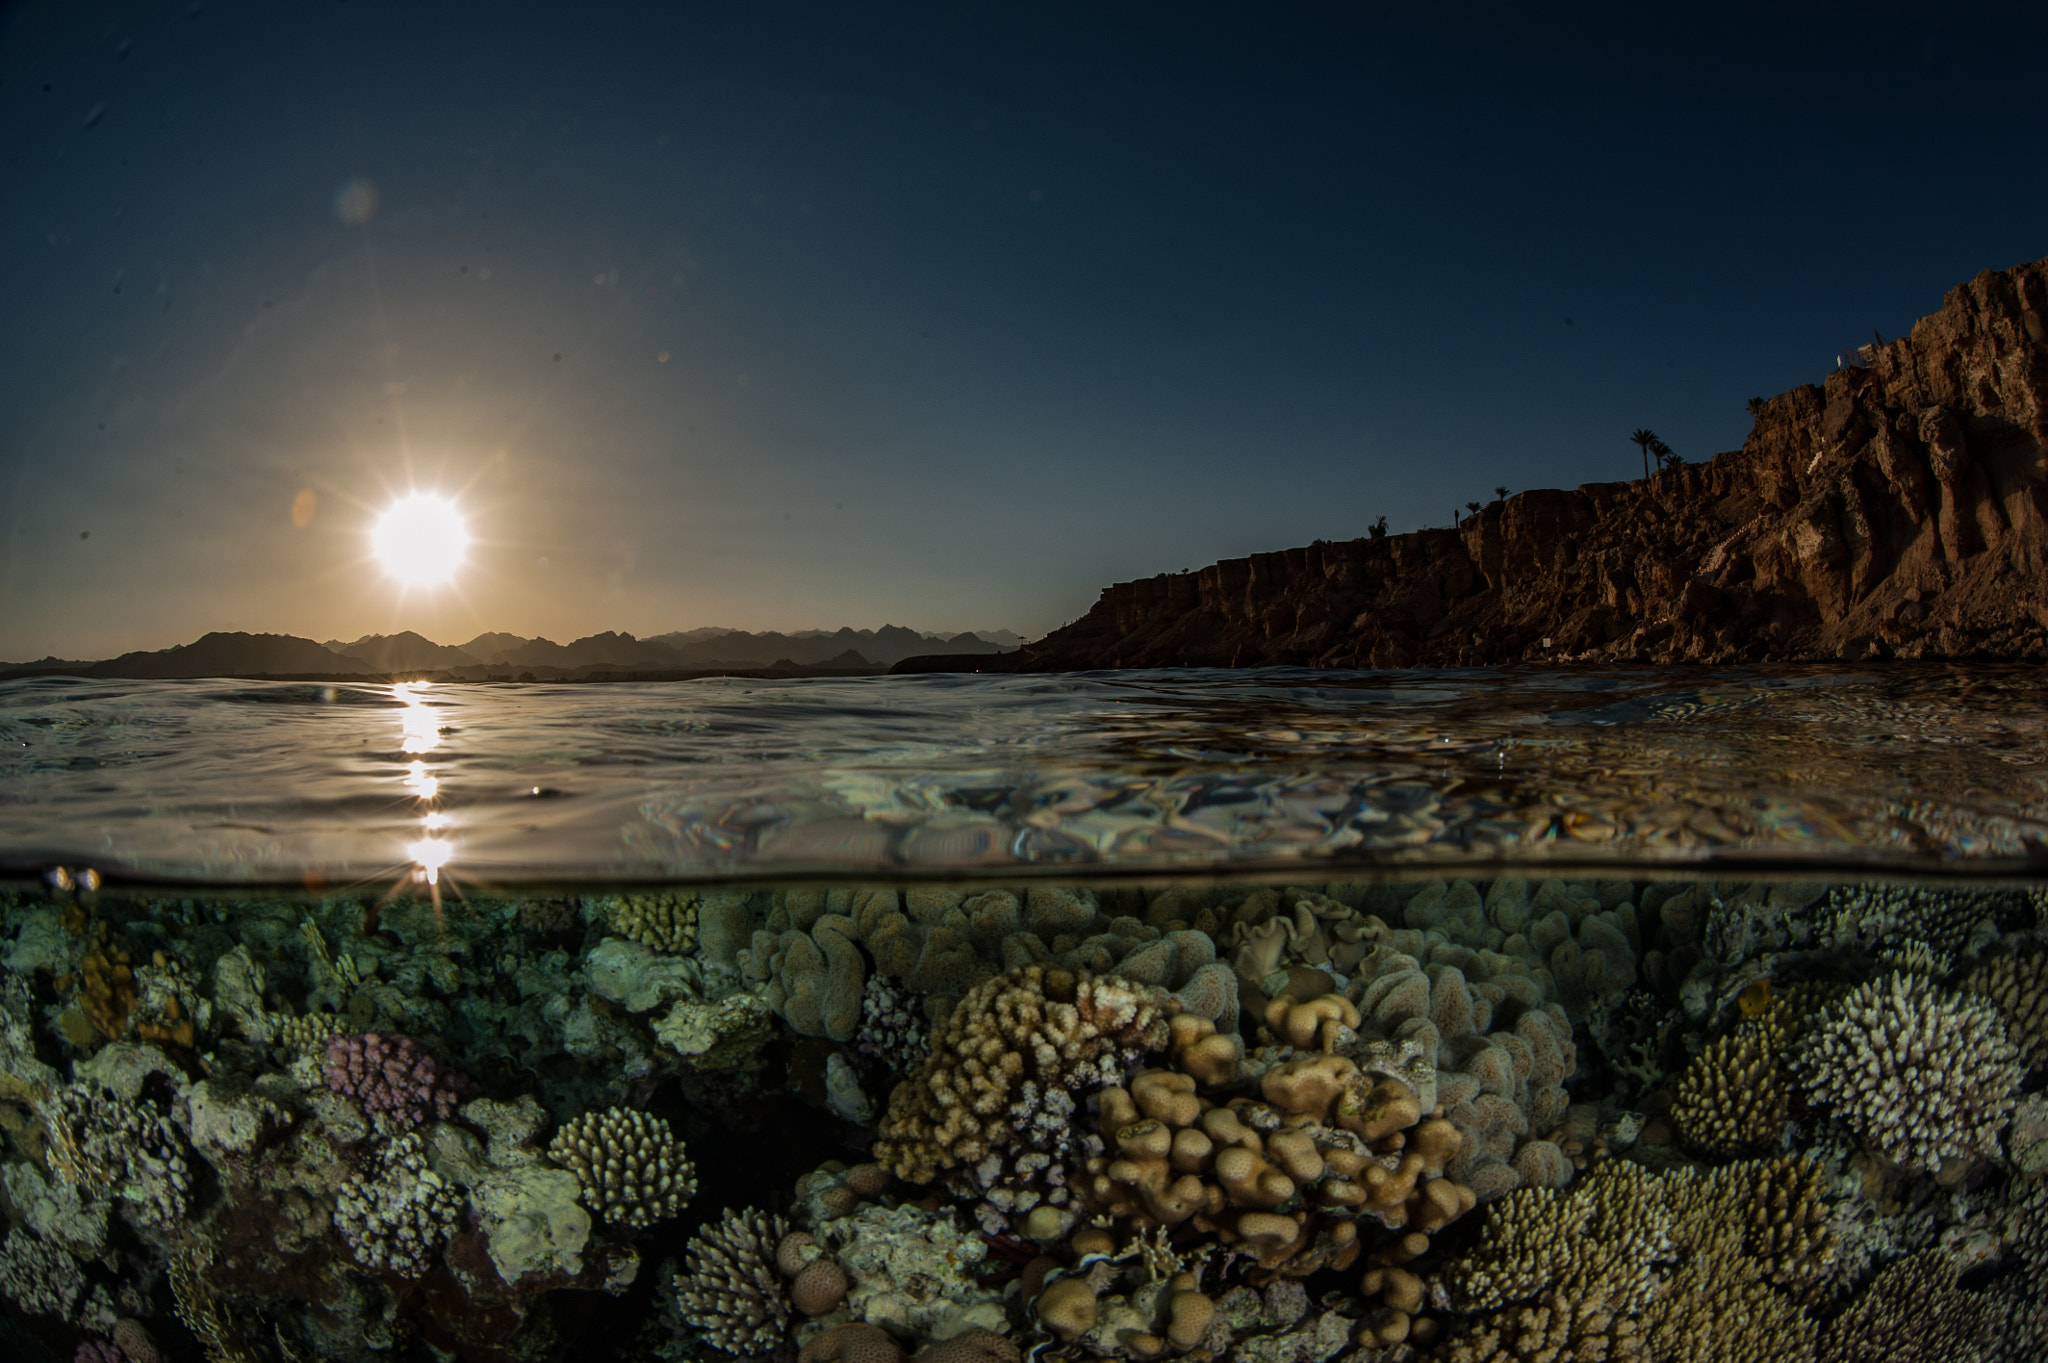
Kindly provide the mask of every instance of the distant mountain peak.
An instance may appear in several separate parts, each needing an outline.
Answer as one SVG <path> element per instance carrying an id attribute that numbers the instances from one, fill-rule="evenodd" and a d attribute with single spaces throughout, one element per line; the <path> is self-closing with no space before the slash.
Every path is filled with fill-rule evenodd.
<path id="1" fill-rule="evenodd" d="M 951 655 L 1003 652 L 1005 646 L 972 632 L 951 636 L 886 623 L 878 630 L 808 630 L 791 634 L 706 628 L 642 638 L 620 631 L 603 631 L 560 644 L 545 638 L 486 632 L 461 645 L 442 645 L 412 630 L 365 635 L 350 642 L 226 631 L 209 632 L 190 644 L 154 651 L 134 652 L 97 663 L 71 663 L 49 658 L 50 670 L 102 676 L 153 677 L 452 674 L 476 676 L 482 668 L 572 676 L 581 670 L 687 672 L 784 667 L 855 671 L 889 667 L 904 658 L 941 652 Z"/>

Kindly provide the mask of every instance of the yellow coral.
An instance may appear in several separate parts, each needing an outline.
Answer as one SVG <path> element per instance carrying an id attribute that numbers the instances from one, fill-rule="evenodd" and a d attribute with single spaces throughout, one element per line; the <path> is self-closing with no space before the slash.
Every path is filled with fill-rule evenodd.
<path id="1" fill-rule="evenodd" d="M 690 952 L 696 945 L 699 897 L 693 894 L 653 893 L 631 893 L 620 896 L 608 896 L 602 901 L 607 920 L 614 931 L 655 951 L 678 954 Z"/>
<path id="2" fill-rule="evenodd" d="M 1413 1090 L 1391 1077 L 1365 1075 L 1348 1057 L 1311 1053 L 1274 1065 L 1260 1079 L 1261 1098 L 1238 1097 L 1221 1104 L 1204 1095 L 1194 1076 L 1177 1067 L 1142 1071 L 1125 1087 L 1106 1087 L 1098 1097 L 1098 1126 L 1108 1149 L 1089 1160 L 1076 1192 L 1098 1214 L 1139 1227 L 1187 1227 L 1248 1252 L 1262 1273 L 1295 1276 L 1352 1263 L 1358 1252 L 1357 1217 L 1366 1216 L 1422 1237 L 1473 1207 L 1471 1191 L 1443 1177 L 1444 1166 L 1463 1142 L 1453 1126 L 1440 1118 L 1424 1118 Z M 1175 1023 L 1175 1035 L 1189 1038 L 1175 1064 L 1192 1048 L 1210 1049 L 1213 1039 Z"/>

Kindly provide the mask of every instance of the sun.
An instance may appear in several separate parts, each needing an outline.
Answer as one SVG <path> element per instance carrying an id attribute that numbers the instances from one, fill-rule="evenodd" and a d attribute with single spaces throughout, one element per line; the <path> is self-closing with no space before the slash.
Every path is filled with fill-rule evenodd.
<path id="1" fill-rule="evenodd" d="M 450 580 L 463 561 L 470 539 L 465 519 L 452 500 L 439 494 L 418 492 L 405 496 L 386 509 L 372 528 L 371 537 L 374 556 L 387 574 L 409 588 L 438 586 Z"/>

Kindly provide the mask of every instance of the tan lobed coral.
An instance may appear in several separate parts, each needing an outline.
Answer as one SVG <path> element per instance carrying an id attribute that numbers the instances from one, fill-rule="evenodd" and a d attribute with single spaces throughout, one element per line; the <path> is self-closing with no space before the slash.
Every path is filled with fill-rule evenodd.
<path id="1" fill-rule="evenodd" d="M 1327 1053 L 1296 1054 L 1267 1066 L 1256 1082 L 1257 1098 L 1223 1093 L 1238 1075 L 1219 1052 L 1234 1042 L 1200 1020 L 1184 1016 L 1174 1022 L 1175 1064 L 1139 1072 L 1126 1087 L 1106 1087 L 1098 1097 L 1097 1123 L 1106 1151 L 1088 1160 L 1079 1196 L 1096 1213 L 1135 1230 L 1187 1227 L 1206 1238 L 1243 1250 L 1264 1274 L 1304 1275 L 1324 1266 L 1347 1267 L 1358 1257 L 1360 1219 L 1424 1237 L 1472 1208 L 1471 1192 L 1443 1176 L 1445 1164 L 1462 1143 L 1456 1129 L 1440 1118 L 1426 1117 L 1416 1090 L 1396 1076 L 1367 1073 L 1348 1057 Z"/>
<path id="2" fill-rule="evenodd" d="M 1032 1307 L 1042 1327 L 1063 1342 L 1073 1356 L 1101 1358 L 1124 1357 L 1145 1361 L 1183 1354 L 1209 1359 L 1231 1349 L 1229 1324 L 1220 1320 L 1215 1300 L 1199 1289 L 1197 1272 L 1181 1267 L 1182 1260 L 1158 1244 L 1142 1242 L 1143 1252 L 1091 1260 L 1087 1268 L 1057 1276 L 1038 1293 Z"/>
<path id="3" fill-rule="evenodd" d="M 1168 997 L 1164 991 L 1113 977 L 1094 978 L 1033 964 L 989 980 L 970 991 L 931 1036 L 931 1056 L 892 1091 L 875 1147 L 876 1159 L 908 1182 L 929 1182 L 942 1173 L 1007 1148 L 1034 1127 L 1046 1127 L 1048 1136 L 1065 1136 L 1074 1091 L 1092 1089 L 1118 1078 L 1129 1061 L 1166 1044 Z"/>

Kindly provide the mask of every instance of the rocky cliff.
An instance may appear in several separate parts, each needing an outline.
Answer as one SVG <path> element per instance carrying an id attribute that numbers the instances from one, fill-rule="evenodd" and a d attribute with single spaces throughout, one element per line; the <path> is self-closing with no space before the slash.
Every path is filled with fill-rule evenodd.
<path id="1" fill-rule="evenodd" d="M 1744 448 L 1639 481 L 1522 492 L 1475 513 L 1461 528 L 1311 545 L 1109 587 L 1086 616 L 995 665 L 1007 670 L 1193 665 L 1437 666 L 1573 660 L 1702 661 L 2048 656 L 2048 259 L 1979 277 L 1949 294 L 1942 309 L 1852 367 L 1762 403 Z"/>

